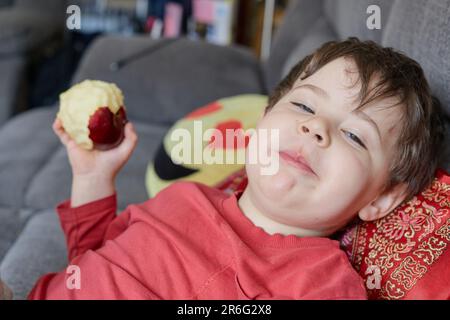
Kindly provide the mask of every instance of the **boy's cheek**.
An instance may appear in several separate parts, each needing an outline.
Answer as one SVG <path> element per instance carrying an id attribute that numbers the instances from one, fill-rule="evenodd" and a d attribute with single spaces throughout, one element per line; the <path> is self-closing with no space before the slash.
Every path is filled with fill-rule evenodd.
<path id="1" fill-rule="evenodd" d="M 339 197 L 351 194 L 359 193 L 361 189 L 364 189 L 367 184 L 367 182 L 372 175 L 372 168 L 356 156 L 350 153 L 344 153 L 335 152 L 321 156 L 326 157 L 325 161 L 320 161 L 321 166 L 320 167 L 322 176 L 330 184 L 329 188 L 330 194 L 334 195 L 337 193 Z"/>

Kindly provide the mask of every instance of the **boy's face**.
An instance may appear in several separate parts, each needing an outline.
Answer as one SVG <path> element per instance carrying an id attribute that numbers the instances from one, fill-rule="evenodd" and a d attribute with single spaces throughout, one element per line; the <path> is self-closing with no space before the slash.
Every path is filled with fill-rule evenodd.
<path id="1" fill-rule="evenodd" d="M 279 151 L 269 147 L 269 152 L 279 152 L 279 170 L 273 175 L 260 175 L 260 164 L 251 164 L 247 161 L 246 168 L 249 180 L 249 192 L 255 206 L 269 218 L 281 224 L 319 232 L 324 235 L 330 234 L 342 227 L 358 213 L 360 209 L 378 197 L 389 177 L 389 170 L 400 125 L 400 111 L 398 107 L 388 108 L 396 101 L 387 99 L 375 102 L 358 111 L 354 111 L 358 106 L 358 96 L 361 86 L 357 83 L 358 77 L 356 66 L 348 59 L 341 58 L 331 62 L 306 79 L 296 81 L 292 88 L 258 123 L 257 129 L 279 129 Z M 289 160 L 298 155 L 301 160 Z"/>

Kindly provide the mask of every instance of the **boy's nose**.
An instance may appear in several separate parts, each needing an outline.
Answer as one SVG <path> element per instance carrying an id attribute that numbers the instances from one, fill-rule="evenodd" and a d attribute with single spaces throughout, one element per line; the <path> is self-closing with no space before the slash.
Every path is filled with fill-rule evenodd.
<path id="1" fill-rule="evenodd" d="M 305 122 L 298 123 L 297 127 L 299 134 L 308 136 L 314 139 L 315 143 L 322 147 L 326 147 L 329 145 L 330 141 L 329 133 L 325 121 L 319 117 L 315 117 L 315 118 Z"/>

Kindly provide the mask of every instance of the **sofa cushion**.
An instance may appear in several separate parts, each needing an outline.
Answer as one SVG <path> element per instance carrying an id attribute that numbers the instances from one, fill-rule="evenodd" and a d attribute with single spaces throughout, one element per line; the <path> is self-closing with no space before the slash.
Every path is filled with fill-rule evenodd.
<path id="1" fill-rule="evenodd" d="M 281 24 L 277 29 L 273 37 L 270 55 L 268 59 L 264 64 L 265 74 L 265 80 L 267 91 L 270 93 L 281 80 L 283 70 L 286 60 L 289 56 L 294 48 L 303 40 L 305 36 L 309 34 L 311 27 L 315 25 L 317 19 L 323 16 L 323 0 L 291 0 L 284 16 Z M 312 50 L 315 48 L 306 48 L 306 50 Z"/>
<path id="2" fill-rule="evenodd" d="M 24 98 L 19 96 L 20 90 L 24 82 L 26 63 L 24 56 L 19 55 L 8 57 L 4 57 L 0 58 L 0 68 L 1 72 L 0 81 L 0 126 L 16 112 L 19 107 L 19 98 Z"/>
<path id="3" fill-rule="evenodd" d="M 309 32 L 305 36 L 292 51 L 288 57 L 283 67 L 282 77 L 284 78 L 295 65 L 304 58 L 308 55 L 312 53 L 326 42 L 334 40 L 337 40 L 337 37 L 333 30 L 327 21 L 326 17 L 320 17 L 309 30 Z"/>
<path id="4" fill-rule="evenodd" d="M 6 123 L 0 130 L 0 206 L 15 208 L 22 208 L 24 197 L 35 174 L 45 165 L 49 158 L 60 145 L 59 141 L 53 132 L 51 126 L 56 114 L 56 108 L 42 108 L 26 112 L 15 117 Z"/>
<path id="5" fill-rule="evenodd" d="M 411 57 L 420 63 L 424 70 L 433 92 L 441 101 L 449 116 L 450 114 L 450 29 L 450 0 L 435 1 L 419 0 L 412 1 L 404 0 L 397 0 L 394 5 L 391 13 L 392 17 L 387 24 L 382 43 L 385 46 L 393 47 L 404 52 Z"/>
<path id="6" fill-rule="evenodd" d="M 320 0 L 316 1 L 304 0 L 292 0 L 282 23 L 275 33 L 271 50 L 271 54 L 265 67 L 266 71 L 266 80 L 267 88 L 269 92 L 275 87 L 282 78 L 282 74 L 285 74 L 288 66 L 285 66 L 286 59 L 293 54 L 293 50 L 297 49 L 299 54 L 295 56 L 300 59 L 318 47 L 317 42 L 313 39 L 323 36 L 325 40 L 332 40 L 329 35 L 333 34 L 339 39 L 344 39 L 350 36 L 355 36 L 365 40 L 373 40 L 381 43 L 383 29 L 389 18 L 393 0 Z M 366 11 L 370 5 L 378 5 L 381 10 L 381 30 L 368 30 L 366 22 L 369 15 Z M 317 29 L 317 21 L 323 16 L 330 28 L 323 33 L 319 33 Z"/>
<path id="7" fill-rule="evenodd" d="M 19 210 L 5 207 L 0 207 L 0 260 L 1 261 L 8 250 L 15 241 L 21 230 L 21 221 L 20 217 Z"/>
<path id="8" fill-rule="evenodd" d="M 223 47 L 203 42 L 193 41 L 185 39 L 154 41 L 145 36 L 127 37 L 115 37 L 109 36 L 98 39 L 87 52 L 72 82 L 77 83 L 87 79 L 96 79 L 116 83 L 122 90 L 126 98 L 127 111 L 130 117 L 142 121 L 167 125 L 171 124 L 197 107 L 220 98 L 245 93 L 260 93 L 264 90 L 260 67 L 256 58 L 247 50 L 234 47 Z M 130 60 L 123 67 L 116 71 L 111 70 L 110 65 L 122 59 L 128 59 L 136 54 L 140 56 Z M 138 54 L 150 50 L 158 45 L 158 50 L 140 55 Z"/>
<path id="9" fill-rule="evenodd" d="M 57 215 L 53 209 L 50 210 L 38 211 L 34 213 L 17 239 L 0 264 L 0 272 L 2 279 L 14 293 L 14 299 L 25 299 L 39 277 L 47 273 L 61 271 L 67 264 L 67 259 L 65 239 L 59 223 Z"/>
<path id="10" fill-rule="evenodd" d="M 382 44 L 402 51 L 420 63 L 428 80 L 433 93 L 441 102 L 443 108 L 448 115 L 447 126 L 446 142 L 442 151 L 441 166 L 450 171 L 450 57 L 450 34 L 448 31 L 450 27 L 450 0 L 434 1 L 419 0 L 413 1 L 401 0 L 397 0 L 392 8 L 392 17 L 386 27 Z"/>
<path id="11" fill-rule="evenodd" d="M 394 2 L 393 0 L 326 0 L 324 4 L 324 11 L 327 19 L 340 39 L 342 40 L 351 36 L 355 36 L 363 40 L 372 40 L 376 42 L 381 43 L 382 36 L 384 28 L 388 21 L 390 16 L 390 11 L 391 7 Z M 367 26 L 367 20 L 371 15 L 373 13 L 367 13 L 367 8 L 372 5 L 377 5 L 380 9 L 381 29 L 369 29 Z"/>

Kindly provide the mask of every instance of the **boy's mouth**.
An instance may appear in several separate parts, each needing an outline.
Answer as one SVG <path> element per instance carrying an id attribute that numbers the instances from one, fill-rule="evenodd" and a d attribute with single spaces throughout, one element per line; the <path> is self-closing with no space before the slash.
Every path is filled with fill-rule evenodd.
<path id="1" fill-rule="evenodd" d="M 317 175 L 311 167 L 307 161 L 300 153 L 286 150 L 287 151 L 281 151 L 279 152 L 280 158 L 281 158 L 290 165 L 296 168 L 313 175 L 317 176 Z"/>

